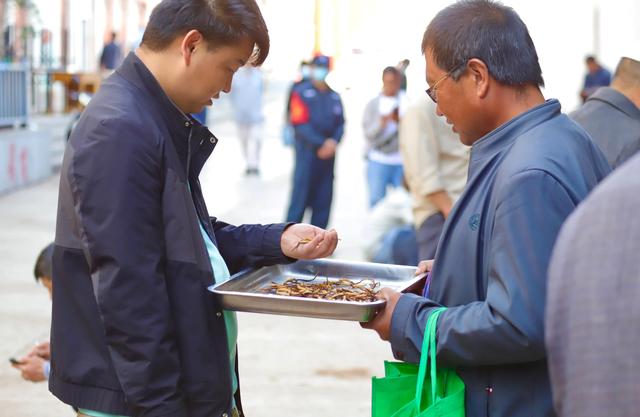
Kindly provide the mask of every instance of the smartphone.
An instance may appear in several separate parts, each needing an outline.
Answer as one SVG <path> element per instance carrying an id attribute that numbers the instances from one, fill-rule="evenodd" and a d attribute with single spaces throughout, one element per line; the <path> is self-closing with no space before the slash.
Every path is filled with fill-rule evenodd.
<path id="1" fill-rule="evenodd" d="M 20 361 L 13 357 L 12 357 L 10 358 L 9 359 L 10 363 L 14 365 L 19 365 L 23 363 L 23 362 Z"/>

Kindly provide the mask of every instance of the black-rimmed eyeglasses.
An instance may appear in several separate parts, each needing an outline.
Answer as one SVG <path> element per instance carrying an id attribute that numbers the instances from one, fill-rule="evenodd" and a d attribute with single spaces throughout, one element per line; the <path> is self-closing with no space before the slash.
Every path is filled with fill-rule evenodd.
<path id="1" fill-rule="evenodd" d="M 440 78 L 429 88 L 425 90 L 426 94 L 432 99 L 434 103 L 437 103 L 437 86 L 443 81 L 452 75 L 456 71 L 461 67 L 466 64 L 466 60 L 459 64 L 455 66 L 455 67 Z"/>

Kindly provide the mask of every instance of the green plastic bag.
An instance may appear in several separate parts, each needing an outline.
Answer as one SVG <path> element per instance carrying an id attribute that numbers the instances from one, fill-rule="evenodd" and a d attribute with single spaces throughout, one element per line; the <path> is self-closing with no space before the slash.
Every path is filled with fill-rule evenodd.
<path id="1" fill-rule="evenodd" d="M 443 307 L 435 310 L 428 318 L 421 353 L 420 365 L 398 362 L 385 362 L 385 378 L 372 378 L 372 417 L 465 417 L 464 396 L 465 385 L 453 369 L 436 369 L 436 336 L 437 320 L 439 315 L 447 308 Z M 427 368 L 431 369 L 427 377 Z"/>

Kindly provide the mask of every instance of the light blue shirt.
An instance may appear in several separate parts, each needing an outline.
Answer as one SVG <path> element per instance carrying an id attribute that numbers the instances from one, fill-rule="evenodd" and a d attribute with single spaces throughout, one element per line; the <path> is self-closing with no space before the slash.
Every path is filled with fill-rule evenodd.
<path id="1" fill-rule="evenodd" d="M 226 310 L 223 312 L 226 327 L 229 350 L 229 354 L 232 388 L 232 392 L 234 395 L 238 388 L 237 376 L 235 372 L 235 363 L 237 340 L 238 333 L 237 320 L 235 312 Z M 230 277 L 230 273 L 226 264 L 218 249 L 200 223 L 200 230 L 204 240 L 210 260 L 214 276 L 214 283 L 219 283 L 227 281 Z M 235 406 L 235 402 L 232 404 Z"/>

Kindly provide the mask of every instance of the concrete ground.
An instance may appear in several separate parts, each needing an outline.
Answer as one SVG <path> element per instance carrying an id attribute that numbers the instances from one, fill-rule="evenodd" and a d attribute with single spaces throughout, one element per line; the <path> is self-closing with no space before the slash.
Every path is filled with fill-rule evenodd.
<path id="1" fill-rule="evenodd" d="M 325 416 L 335 414 L 343 416 L 362 417 L 370 415 L 370 378 L 383 372 L 383 360 L 391 358 L 389 345 L 380 341 L 375 333 L 361 329 L 358 323 L 239 313 L 239 344 L 241 385 L 245 410 L 249 417 Z M 49 394 L 45 383 L 35 384 L 23 381 L 6 359 L 23 354 L 34 342 L 48 338 L 50 304 L 46 292 L 33 281 L 33 265 L 39 249 L 53 239 L 56 212 L 58 176 L 53 176 L 45 181 L 22 190 L 0 197 L 0 361 L 0 415 L 15 417 L 56 417 L 73 416 L 72 410 Z M 209 118 L 211 129 L 221 140 L 200 177 L 211 214 L 231 223 L 265 223 L 282 221 L 287 206 L 292 168 L 292 150 L 281 145 L 280 133 L 284 102 L 285 84 L 271 83 L 266 106 L 267 124 L 262 159 L 262 175 L 258 178 L 245 178 L 242 157 L 227 103 L 224 98 L 215 105 Z M 340 147 L 336 170 L 336 184 L 331 227 L 337 228 L 342 240 L 335 254 L 337 259 L 362 260 L 366 211 L 366 189 L 360 117 L 364 102 L 373 91 L 350 90 L 343 95 L 348 121 L 347 133 Z"/>

